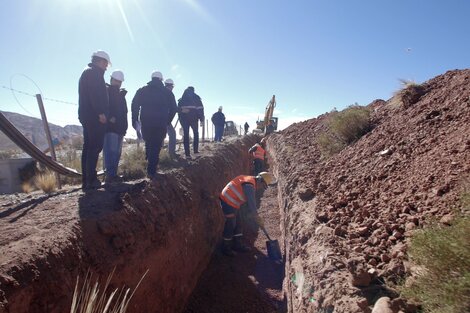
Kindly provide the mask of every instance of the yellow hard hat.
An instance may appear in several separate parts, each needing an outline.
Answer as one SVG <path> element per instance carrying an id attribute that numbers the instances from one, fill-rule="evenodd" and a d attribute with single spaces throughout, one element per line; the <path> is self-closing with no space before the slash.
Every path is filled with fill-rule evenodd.
<path id="1" fill-rule="evenodd" d="M 264 182 L 268 185 L 272 184 L 274 181 L 274 177 L 271 173 L 265 172 L 260 172 L 258 176 L 262 178 Z"/>

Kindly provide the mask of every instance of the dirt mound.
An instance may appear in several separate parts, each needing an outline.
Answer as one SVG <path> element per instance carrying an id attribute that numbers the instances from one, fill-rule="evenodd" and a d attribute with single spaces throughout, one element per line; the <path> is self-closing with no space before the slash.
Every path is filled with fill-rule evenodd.
<path id="1" fill-rule="evenodd" d="M 370 104 L 375 128 L 359 140 L 327 160 L 322 160 L 316 139 L 320 132 L 326 128 L 327 114 L 305 122 L 295 124 L 268 140 L 269 152 L 273 157 L 278 177 L 286 240 L 286 288 L 289 298 L 289 312 L 305 312 L 320 308 L 333 312 L 367 312 L 381 294 L 396 298 L 397 294 L 387 286 L 389 282 L 394 282 L 406 272 L 406 240 L 414 229 L 421 227 L 433 218 L 448 220 L 458 202 L 462 182 L 470 173 L 470 70 L 450 71 L 423 84 L 418 97 L 406 105 L 391 101 L 377 100 Z M 392 303 L 405 307 L 401 301 L 394 299 Z"/>

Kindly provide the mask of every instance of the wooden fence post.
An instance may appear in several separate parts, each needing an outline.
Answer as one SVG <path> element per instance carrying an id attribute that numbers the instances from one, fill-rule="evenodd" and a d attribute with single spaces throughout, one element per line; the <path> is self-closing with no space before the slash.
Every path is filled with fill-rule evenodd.
<path id="1" fill-rule="evenodd" d="M 52 139 L 44 107 L 42 99 L 41 94 L 36 94 L 36 97 L 40 111 L 46 135 L 46 137 L 49 147 L 51 155 L 51 157 L 54 161 L 58 160 L 56 158 L 55 150 L 52 141 Z M 57 183 L 59 189 L 61 189 L 61 185 L 59 173 L 55 172 L 56 179 Z"/>

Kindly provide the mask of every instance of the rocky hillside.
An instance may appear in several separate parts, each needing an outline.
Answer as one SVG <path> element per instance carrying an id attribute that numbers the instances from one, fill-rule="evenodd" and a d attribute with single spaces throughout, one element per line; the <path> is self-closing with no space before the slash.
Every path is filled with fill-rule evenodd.
<path id="1" fill-rule="evenodd" d="M 435 218 L 447 224 L 452 220 L 452 211 L 457 205 L 463 182 L 470 174 L 470 70 L 456 70 L 448 72 L 421 85 L 421 95 L 404 104 L 392 99 L 388 101 L 378 100 L 369 105 L 372 110 L 373 129 L 359 140 L 328 159 L 322 158 L 317 141 L 319 134 L 327 128 L 326 124 L 329 114 L 293 125 L 268 139 L 268 145 L 279 180 L 279 198 L 283 217 L 286 252 L 286 273 L 285 286 L 290 312 L 314 312 L 319 308 L 325 312 L 370 312 L 373 304 L 381 295 L 392 298 L 393 312 L 403 311 L 412 312 L 414 307 L 405 303 L 391 287 L 409 271 L 407 256 L 407 240 L 413 232 Z"/>
<path id="2" fill-rule="evenodd" d="M 1 111 L 12 124 L 21 131 L 21 133 L 34 143 L 40 148 L 47 147 L 47 141 L 43 125 L 41 119 L 36 118 L 16 113 Z M 63 127 L 49 123 L 51 134 L 53 139 L 56 138 L 62 141 L 71 142 L 73 137 L 82 136 L 82 127 L 75 125 L 67 125 Z M 17 146 L 2 132 L 0 132 L 0 150 L 4 150 L 17 149 Z"/>

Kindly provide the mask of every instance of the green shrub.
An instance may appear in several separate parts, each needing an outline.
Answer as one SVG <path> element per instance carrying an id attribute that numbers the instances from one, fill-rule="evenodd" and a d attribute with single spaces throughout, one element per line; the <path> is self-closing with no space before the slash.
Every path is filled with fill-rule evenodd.
<path id="1" fill-rule="evenodd" d="M 327 157 L 329 157 L 335 154 L 340 152 L 346 145 L 340 140 L 332 135 L 325 132 L 326 133 L 321 133 L 317 138 L 317 143 L 322 156 Z"/>
<path id="2" fill-rule="evenodd" d="M 119 165 L 119 169 L 126 179 L 135 179 L 142 178 L 146 176 L 146 167 L 147 163 L 144 148 L 140 145 L 129 145 L 123 152 L 121 157 L 121 161 Z"/>
<path id="3" fill-rule="evenodd" d="M 370 118 L 370 109 L 356 105 L 352 105 L 342 111 L 333 113 L 329 120 L 329 126 L 332 132 L 342 141 L 346 144 L 350 144 L 356 141 L 360 138 L 365 134 L 370 131 L 371 127 Z"/>
<path id="4" fill-rule="evenodd" d="M 424 312 L 435 313 L 440 312 L 451 313 L 470 312 L 470 217 L 456 217 L 452 226 L 442 226 L 435 224 L 426 229 L 416 233 L 412 238 L 409 253 L 412 261 L 422 268 L 415 281 L 408 286 L 402 287 L 402 294 L 408 298 L 414 298 L 422 304 Z"/>
<path id="5" fill-rule="evenodd" d="M 81 150 L 77 150 L 71 147 L 66 150 L 59 151 L 57 154 L 57 161 L 66 167 L 77 170 L 79 172 L 81 172 Z M 81 178 L 70 177 L 62 175 L 60 175 L 60 180 L 62 184 L 76 185 L 81 183 Z"/>
<path id="6" fill-rule="evenodd" d="M 342 111 L 332 111 L 328 117 L 327 124 L 330 132 L 324 132 L 318 135 L 317 140 L 318 145 L 321 152 L 324 157 L 328 157 L 339 152 L 348 145 L 356 141 L 372 129 L 372 125 L 370 119 L 370 111 L 368 108 L 357 105 L 352 105 Z"/>

